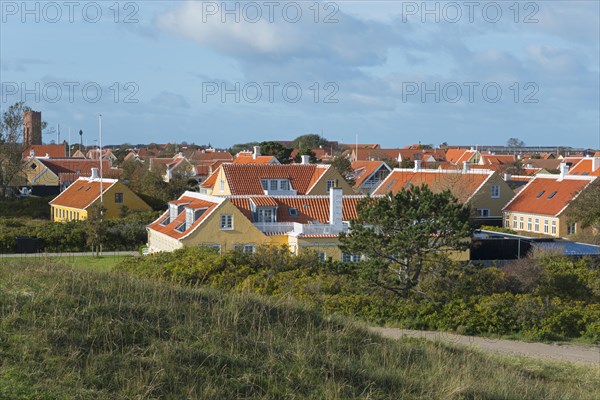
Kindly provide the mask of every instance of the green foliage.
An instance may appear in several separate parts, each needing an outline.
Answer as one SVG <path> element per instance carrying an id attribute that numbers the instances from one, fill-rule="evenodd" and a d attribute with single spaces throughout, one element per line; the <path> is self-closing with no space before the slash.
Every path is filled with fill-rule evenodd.
<path id="1" fill-rule="evenodd" d="M 4 217 L 11 218 L 24 218 L 22 217 L 37 219 L 43 219 L 50 220 L 50 205 L 48 204 L 54 197 L 24 197 L 26 198 L 10 199 L 4 199 L 0 198 L 0 218 Z"/>
<path id="2" fill-rule="evenodd" d="M 539 363 L 514 365 L 491 356 L 439 344 L 405 339 L 396 341 L 386 340 L 340 318 L 330 317 L 288 301 L 271 301 L 247 295 L 227 295 L 209 289 L 185 288 L 169 282 L 154 282 L 121 273 L 97 273 L 71 269 L 55 264 L 40 267 L 21 262 L 0 264 L 0 398 L 13 400 L 96 399 L 272 399 L 286 398 L 313 399 L 405 399 L 409 400 L 450 399 L 594 399 L 598 397 L 598 378 L 595 370 Z M 351 311 L 371 306 L 363 298 L 352 296 L 344 304 Z"/>
<path id="3" fill-rule="evenodd" d="M 293 147 L 299 149 L 307 149 L 318 148 L 321 146 L 328 146 L 328 141 L 324 138 L 317 134 L 306 134 L 297 137 L 293 142 Z"/>
<path id="4" fill-rule="evenodd" d="M 335 169 L 346 181 L 346 182 L 352 186 L 356 183 L 353 176 L 353 171 L 352 164 L 348 158 L 344 157 L 337 157 L 330 163 Z"/>
<path id="5" fill-rule="evenodd" d="M 513 230 L 504 227 L 492 226 L 487 225 L 483 225 L 478 229 L 484 230 L 498 232 L 513 234 L 517 234 L 517 232 Z"/>
<path id="6" fill-rule="evenodd" d="M 270 155 L 276 157 L 279 161 L 279 162 L 283 164 L 287 164 L 291 162 L 290 156 L 291 158 L 292 149 L 288 148 L 277 142 L 268 141 L 260 143 L 260 150 L 262 155 Z"/>
<path id="7" fill-rule="evenodd" d="M 383 288 L 399 295 L 405 296 L 416 287 L 421 277 L 436 268 L 442 268 L 446 262 L 448 252 L 466 250 L 471 231 L 468 222 L 469 208 L 459 204 L 448 190 L 435 195 L 426 185 L 419 187 L 411 186 L 409 190 L 403 189 L 394 195 L 390 194 L 380 198 L 365 198 L 357 205 L 358 219 L 351 222 L 351 234 L 340 234 L 341 250 L 347 253 L 362 254 L 368 258 L 359 266 L 359 277 L 370 285 Z"/>
<path id="8" fill-rule="evenodd" d="M 430 273 L 424 275 L 414 290 L 415 296 L 400 297 L 390 291 L 359 279 L 361 264 L 345 264 L 338 262 L 319 262 L 314 252 L 293 257 L 285 247 L 262 247 L 252 254 L 234 252 L 220 255 L 210 248 L 189 248 L 137 258 L 126 258 L 116 268 L 159 279 L 173 280 L 193 286 L 201 285 L 237 293 L 251 293 L 279 298 L 292 298 L 327 313 L 353 316 L 370 322 L 398 324 L 406 328 L 444 330 L 450 330 L 465 334 L 521 335 L 534 340 L 563 340 L 571 338 L 583 338 L 589 342 L 600 338 L 600 286 L 598 266 L 590 259 L 575 260 L 549 255 L 533 259 L 526 259 L 505 268 L 484 267 L 446 262 L 444 268 L 432 268 Z"/>

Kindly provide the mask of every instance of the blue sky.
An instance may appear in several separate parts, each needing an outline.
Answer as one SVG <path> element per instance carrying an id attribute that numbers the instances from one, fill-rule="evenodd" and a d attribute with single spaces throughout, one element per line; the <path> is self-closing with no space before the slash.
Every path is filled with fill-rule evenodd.
<path id="1" fill-rule="evenodd" d="M 509 137 L 518 137 L 530 145 L 600 146 L 599 1 L 560 1 L 508 2 L 426 2 L 389 1 L 285 2 L 204 2 L 172 1 L 104 2 L 74 2 L 70 9 L 62 2 L 27 2 L 2 0 L 0 40 L 1 108 L 23 99 L 51 125 L 61 124 L 62 139 L 82 128 L 88 145 L 98 138 L 98 113 L 103 115 L 104 144 L 184 141 L 223 147 L 242 142 L 293 138 L 304 133 L 319 133 L 332 140 L 369 142 L 392 148 L 414 143 L 504 144 Z"/>

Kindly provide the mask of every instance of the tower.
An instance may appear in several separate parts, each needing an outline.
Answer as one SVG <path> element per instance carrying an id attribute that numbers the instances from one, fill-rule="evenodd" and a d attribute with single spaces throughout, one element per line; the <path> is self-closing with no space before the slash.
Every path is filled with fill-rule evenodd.
<path id="1" fill-rule="evenodd" d="M 23 115 L 23 141 L 26 146 L 37 145 L 42 145 L 42 125 L 41 112 L 33 111 L 25 111 Z"/>

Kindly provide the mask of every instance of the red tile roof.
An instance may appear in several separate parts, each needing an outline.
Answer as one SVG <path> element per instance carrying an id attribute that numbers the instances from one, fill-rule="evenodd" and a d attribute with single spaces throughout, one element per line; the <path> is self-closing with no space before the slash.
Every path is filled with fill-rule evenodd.
<path id="1" fill-rule="evenodd" d="M 329 196 L 262 196 L 265 202 L 270 202 L 269 206 L 277 207 L 277 222 L 295 222 L 305 224 L 313 222 L 326 223 L 329 221 Z M 342 205 L 343 214 L 342 219 L 348 221 L 357 218 L 356 204 L 366 196 L 356 196 L 343 196 Z M 248 219 L 252 221 L 252 217 L 249 197 L 234 197 L 229 197 L 229 199 Z M 297 211 L 297 216 L 291 216 L 289 212 L 290 208 L 295 208 Z M 252 201 L 256 203 L 258 197 L 252 197 Z"/>
<path id="2" fill-rule="evenodd" d="M 101 162 L 97 160 L 77 159 L 79 158 L 68 158 L 66 159 L 37 159 L 44 165 L 57 175 L 64 173 L 74 173 L 81 174 L 85 176 L 90 176 L 92 168 L 99 168 Z M 103 171 L 107 171 L 111 169 L 112 164 L 110 160 L 103 160 L 102 165 Z"/>
<path id="3" fill-rule="evenodd" d="M 62 158 L 67 157 L 67 152 L 65 144 L 55 144 L 53 145 L 32 145 L 27 148 L 23 153 L 23 158 L 31 157 L 30 156 L 32 150 L 35 157 L 45 157 L 46 155 L 52 158 Z"/>
<path id="4" fill-rule="evenodd" d="M 559 175 L 552 176 L 547 174 L 537 176 L 533 179 L 505 206 L 504 211 L 507 211 L 545 215 L 556 216 L 573 200 L 575 196 L 589 184 L 595 178 L 585 179 L 566 178 L 559 181 Z"/>
<path id="5" fill-rule="evenodd" d="M 199 209 L 206 208 L 206 211 L 200 215 L 191 227 L 182 232 L 175 229 L 185 222 L 186 215 L 185 211 L 180 212 L 177 217 L 166 225 L 161 224 L 169 215 L 169 209 L 156 220 L 148 226 L 148 228 L 164 234 L 176 239 L 180 239 L 194 231 L 221 203 L 217 201 L 211 201 L 194 197 L 187 196 L 184 194 L 177 200 L 169 202 L 171 204 L 185 204 L 185 208 Z"/>
<path id="6" fill-rule="evenodd" d="M 356 150 L 354 148 L 352 153 L 355 153 L 355 157 L 354 160 L 390 160 L 397 161 L 400 153 L 402 149 L 384 149 L 376 148 L 378 149 L 366 148 L 358 148 L 358 152 L 356 155 Z"/>
<path id="7" fill-rule="evenodd" d="M 355 183 L 354 188 L 359 188 L 369 177 L 383 166 L 384 166 L 385 162 L 381 161 L 372 161 L 360 160 L 352 162 L 352 168 L 355 173 L 354 179 Z"/>
<path id="8" fill-rule="evenodd" d="M 214 161 L 218 160 L 225 161 L 233 161 L 233 156 L 228 152 L 210 152 L 199 150 L 193 153 L 189 160 L 196 161 Z"/>
<path id="9" fill-rule="evenodd" d="M 600 157 L 595 160 L 592 158 L 585 158 L 583 159 L 572 167 L 569 172 L 570 175 L 583 175 L 596 176 L 600 176 Z M 594 160 L 596 163 L 596 168 L 593 170 L 594 164 Z"/>
<path id="10" fill-rule="evenodd" d="M 257 156 L 255 158 L 251 155 L 244 154 L 240 154 L 240 155 L 233 159 L 233 164 L 263 164 L 278 163 L 278 160 L 273 156 L 269 156 L 265 155 Z"/>
<path id="11" fill-rule="evenodd" d="M 416 172 L 411 169 L 394 169 L 378 187 L 372 194 L 385 195 L 391 191 L 394 194 L 400 191 L 404 188 L 408 189 L 410 185 L 419 186 L 425 184 L 435 193 L 439 193 L 445 190 L 450 190 L 453 195 L 462 203 L 467 202 L 477 191 L 495 172 L 486 170 L 478 171 L 472 170 L 465 173 L 459 170 L 421 170 Z"/>
<path id="12" fill-rule="evenodd" d="M 61 206 L 79 209 L 85 209 L 93 203 L 100 195 L 100 180 L 98 179 L 91 180 L 88 178 L 80 178 L 50 202 L 51 205 Z M 103 179 L 102 186 L 102 192 L 104 193 L 117 182 L 117 180 L 107 179 Z"/>
<path id="13" fill-rule="evenodd" d="M 289 179 L 292 189 L 296 190 L 297 194 L 306 194 L 325 172 L 329 169 L 330 165 L 319 165 L 315 164 L 305 165 L 298 164 L 282 165 L 264 165 L 242 164 L 224 164 L 220 166 L 224 172 L 232 195 L 263 195 L 264 191 L 261 183 L 261 179 Z M 216 175 L 219 171 L 215 171 L 202 185 L 202 187 L 209 188 L 214 188 L 217 179 Z"/>
<path id="14" fill-rule="evenodd" d="M 495 165 L 509 164 L 513 163 L 516 161 L 516 157 L 513 155 L 500 155 L 482 154 L 482 157 L 484 164 L 497 164 Z"/>

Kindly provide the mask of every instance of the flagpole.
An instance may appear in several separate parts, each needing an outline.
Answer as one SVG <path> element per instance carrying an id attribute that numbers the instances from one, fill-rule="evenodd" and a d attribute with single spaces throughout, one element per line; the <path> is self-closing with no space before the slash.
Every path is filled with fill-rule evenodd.
<path id="1" fill-rule="evenodd" d="M 102 178 L 103 174 L 102 161 L 102 114 L 99 114 L 99 140 L 100 152 L 99 156 L 100 168 L 99 167 L 100 175 L 100 204 L 102 207 L 103 199 L 103 188 L 102 186 L 103 182 Z"/>

